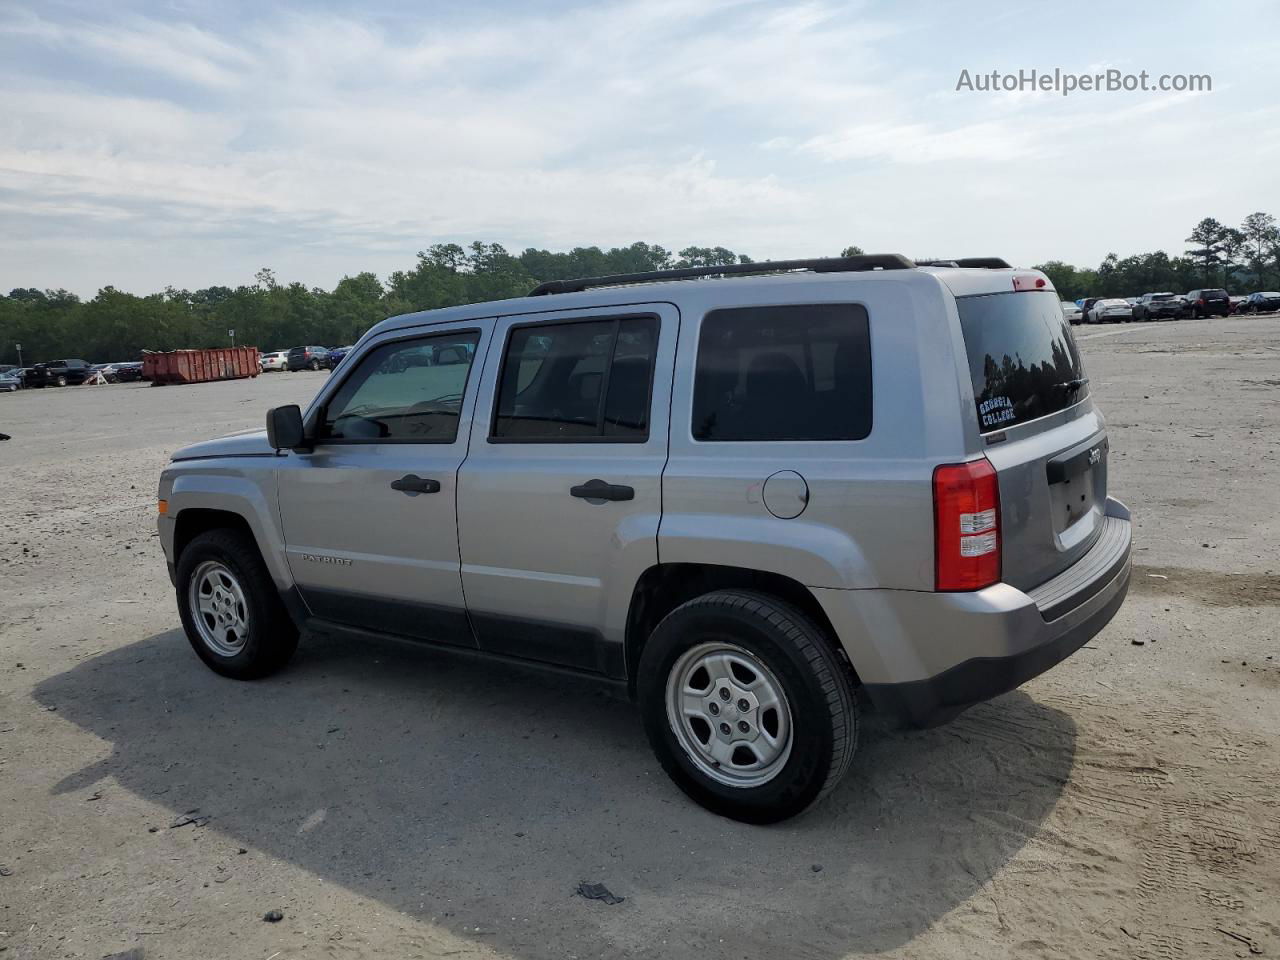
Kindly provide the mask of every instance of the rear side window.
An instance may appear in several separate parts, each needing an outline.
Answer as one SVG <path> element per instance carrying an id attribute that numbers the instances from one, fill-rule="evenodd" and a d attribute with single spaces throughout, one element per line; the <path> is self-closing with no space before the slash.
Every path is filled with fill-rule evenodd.
<path id="1" fill-rule="evenodd" d="M 871 363 L 867 312 L 857 304 L 812 304 L 724 309 L 709 312 L 702 323 L 697 356 L 692 423 L 693 436 L 700 441 L 786 441 L 860 440 L 869 434 L 872 421 Z"/>
<path id="2" fill-rule="evenodd" d="M 956 298 L 964 338 L 981 432 L 990 432 L 1010 427 L 1065 409 L 1087 396 L 1079 353 L 1068 324 L 1049 296 L 1038 293 L 1013 292 Z"/>
<path id="3" fill-rule="evenodd" d="M 505 442 L 642 442 L 648 438 L 652 376 L 658 332 L 658 318 L 648 316 L 514 327 L 506 345 L 491 440 Z"/>

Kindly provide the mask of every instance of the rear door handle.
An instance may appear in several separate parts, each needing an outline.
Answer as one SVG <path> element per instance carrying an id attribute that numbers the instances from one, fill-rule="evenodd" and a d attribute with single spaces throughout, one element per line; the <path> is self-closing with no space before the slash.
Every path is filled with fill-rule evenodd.
<path id="1" fill-rule="evenodd" d="M 572 486 L 570 492 L 573 497 L 590 500 L 609 501 L 628 501 L 634 499 L 635 493 L 631 486 L 610 484 L 600 479 L 593 479 L 584 484 Z"/>
<path id="2" fill-rule="evenodd" d="M 390 488 L 411 495 L 422 493 L 436 493 L 442 488 L 437 480 L 420 478 L 412 473 L 390 483 Z"/>

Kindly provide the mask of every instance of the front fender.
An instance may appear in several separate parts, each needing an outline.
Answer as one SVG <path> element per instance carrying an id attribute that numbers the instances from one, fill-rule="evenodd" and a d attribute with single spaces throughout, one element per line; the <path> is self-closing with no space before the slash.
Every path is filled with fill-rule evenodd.
<path id="1" fill-rule="evenodd" d="M 250 529 L 269 572 L 278 589 L 287 591 L 294 583 L 284 558 L 284 546 L 277 507 L 276 470 L 258 468 L 248 471 L 227 463 L 205 466 L 186 461 L 180 469 L 165 470 L 161 482 L 161 498 L 168 501 L 167 515 L 160 518 L 160 535 L 167 559 L 175 565 L 174 540 L 184 510 L 210 510 L 231 513 L 243 519 Z"/>

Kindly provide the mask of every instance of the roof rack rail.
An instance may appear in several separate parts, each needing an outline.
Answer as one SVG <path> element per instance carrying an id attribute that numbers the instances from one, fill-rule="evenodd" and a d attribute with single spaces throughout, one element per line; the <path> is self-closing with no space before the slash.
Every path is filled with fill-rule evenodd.
<path id="1" fill-rule="evenodd" d="M 916 266 L 923 266 L 967 268 L 1004 269 L 1011 269 L 1012 265 L 1002 258 L 992 257 L 972 257 L 966 258 L 927 260 L 916 260 Z"/>
<path id="2" fill-rule="evenodd" d="M 582 291 L 595 287 L 718 276 L 753 274 L 806 270 L 818 273 L 883 270 L 912 269 L 917 264 L 900 254 L 875 254 L 844 257 L 804 259 L 732 264 L 719 266 L 693 267 L 544 282 L 531 291 L 529 297 Z"/>

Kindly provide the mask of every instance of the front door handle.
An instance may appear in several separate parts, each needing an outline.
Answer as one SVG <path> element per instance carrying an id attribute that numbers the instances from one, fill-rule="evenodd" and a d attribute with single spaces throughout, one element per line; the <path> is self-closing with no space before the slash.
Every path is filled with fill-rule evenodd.
<path id="1" fill-rule="evenodd" d="M 577 498 L 602 501 L 628 501 L 634 499 L 635 493 L 631 486 L 610 484 L 600 479 L 593 479 L 584 484 L 573 486 L 570 491 L 571 495 Z"/>
<path id="2" fill-rule="evenodd" d="M 390 483 L 390 488 L 411 495 L 422 493 L 436 493 L 442 488 L 437 480 L 420 478 L 412 473 Z"/>

